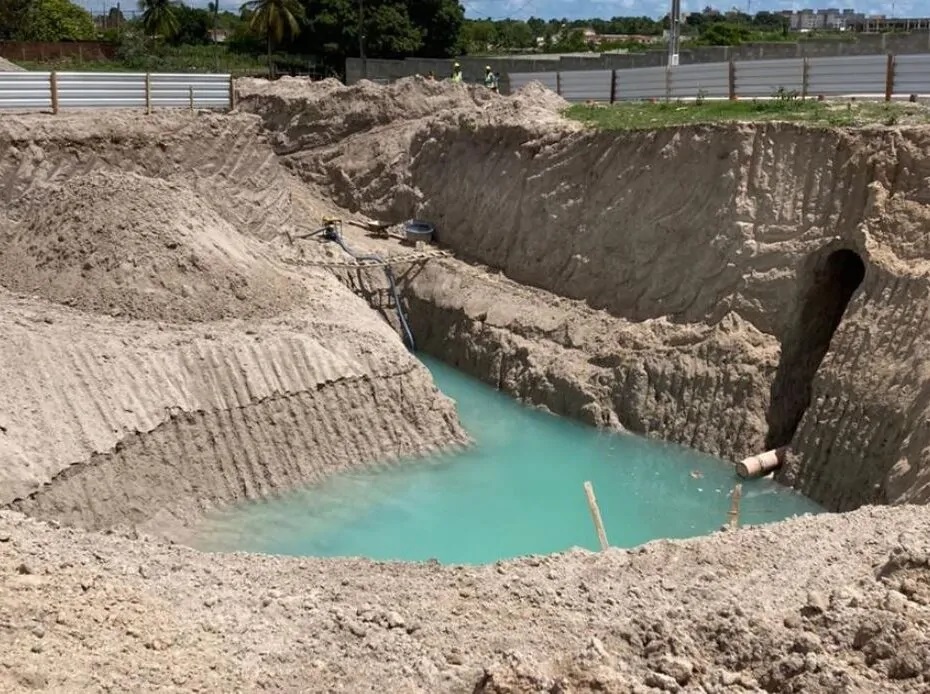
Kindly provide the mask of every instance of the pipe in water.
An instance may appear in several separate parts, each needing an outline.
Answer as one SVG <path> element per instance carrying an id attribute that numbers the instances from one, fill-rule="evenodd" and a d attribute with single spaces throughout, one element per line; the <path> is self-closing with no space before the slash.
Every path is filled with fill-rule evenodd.
<path id="1" fill-rule="evenodd" d="M 782 447 L 748 457 L 736 464 L 736 471 L 739 476 L 743 478 L 753 478 L 763 476 L 779 468 L 784 462 L 787 447 Z"/>

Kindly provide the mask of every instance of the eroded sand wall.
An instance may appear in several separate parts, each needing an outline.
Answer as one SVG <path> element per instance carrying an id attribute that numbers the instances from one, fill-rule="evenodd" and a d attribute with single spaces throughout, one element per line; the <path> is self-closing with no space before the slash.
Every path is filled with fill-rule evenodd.
<path id="1" fill-rule="evenodd" d="M 548 156 L 524 144 L 517 148 L 484 146 L 455 139 L 444 155 L 423 151 L 413 161 L 425 202 L 419 215 L 438 219 L 445 243 L 520 280 L 603 307 L 614 314 L 636 320 L 665 316 L 677 323 L 716 323 L 730 311 L 780 340 L 789 339 L 803 303 L 804 272 L 811 258 L 826 248 L 847 248 L 862 256 L 866 279 L 854 295 L 811 386 L 812 402 L 793 441 L 795 457 L 787 478 L 828 508 L 847 509 L 866 502 L 930 501 L 930 471 L 925 464 L 926 377 L 919 370 L 927 328 L 926 248 L 916 230 L 928 217 L 922 183 L 930 167 L 918 154 L 927 147 L 927 132 L 855 134 L 804 130 L 783 126 L 759 126 L 624 136 L 573 135 Z M 497 163 L 467 173 L 441 162 L 465 160 L 465 151 L 476 146 Z M 701 418 L 716 419 L 715 406 L 722 392 L 709 382 L 698 397 L 703 399 Z M 718 449 L 734 455 L 742 450 L 736 441 Z M 496 189 L 514 205 L 494 205 Z"/>
<path id="2" fill-rule="evenodd" d="M 782 403 L 769 401 L 780 357 L 767 359 L 771 347 L 790 339 L 799 317 L 810 263 L 827 249 L 848 248 L 861 258 L 865 270 L 810 387 L 810 404 L 792 438 L 794 455 L 783 477 L 834 509 L 875 501 L 930 501 L 930 468 L 925 462 L 926 377 L 921 367 L 926 321 L 927 218 L 930 132 L 925 128 L 844 131 L 777 124 L 705 126 L 636 133 L 597 133 L 558 119 L 557 104 L 539 100 L 538 94 L 476 105 L 464 89 L 458 107 L 369 132 L 342 133 L 321 126 L 312 141 L 278 123 L 276 146 L 295 171 L 348 208 L 396 221 L 415 216 L 436 222 L 441 243 L 464 258 L 502 271 L 509 279 L 583 302 L 633 326 L 615 347 L 616 373 L 605 376 L 584 365 L 568 375 L 568 384 L 528 375 L 540 369 L 530 356 L 510 361 L 512 391 L 565 413 L 602 423 L 610 421 L 733 457 L 760 450 L 784 424 L 773 420 Z M 511 337 L 490 330 L 486 320 L 462 320 L 464 300 L 439 296 L 448 290 L 415 289 L 411 290 L 451 312 L 450 326 L 434 341 L 441 356 L 453 355 L 493 382 L 506 352 L 530 355 L 540 350 L 513 347 Z M 657 319 L 701 332 L 705 327 L 736 325 L 726 349 L 697 350 L 692 361 L 654 324 Z M 694 431 L 725 431 L 734 415 L 720 414 L 720 399 L 762 424 L 747 431 L 695 436 Z M 748 394 L 733 368 L 755 351 Z M 656 396 L 642 399 L 643 388 L 618 388 L 641 378 Z M 315 101 L 315 95 L 295 89 L 291 99 Z M 372 87 L 362 85 L 356 93 L 377 100 Z M 412 87 L 408 84 L 391 89 L 389 101 Z M 549 337 L 530 330 L 528 344 Z M 768 337 L 760 342 L 746 326 Z"/>

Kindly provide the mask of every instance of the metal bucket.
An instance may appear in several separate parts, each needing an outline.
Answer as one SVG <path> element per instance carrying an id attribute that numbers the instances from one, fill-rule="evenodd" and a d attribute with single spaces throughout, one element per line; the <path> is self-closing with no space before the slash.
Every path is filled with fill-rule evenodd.
<path id="1" fill-rule="evenodd" d="M 435 230 L 434 225 L 428 222 L 420 220 L 408 220 L 404 225 L 405 236 L 408 242 L 415 243 L 419 241 L 428 243 L 432 242 Z"/>

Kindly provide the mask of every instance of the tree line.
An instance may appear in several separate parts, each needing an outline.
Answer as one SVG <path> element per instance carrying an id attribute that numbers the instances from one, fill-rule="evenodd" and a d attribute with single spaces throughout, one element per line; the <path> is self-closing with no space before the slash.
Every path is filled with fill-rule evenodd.
<path id="1" fill-rule="evenodd" d="M 122 55 L 128 59 L 174 46 L 210 45 L 222 31 L 223 51 L 268 55 L 269 64 L 276 52 L 310 57 L 339 66 L 346 57 L 396 58 L 409 57 L 447 58 L 458 55 L 508 52 L 568 52 L 620 48 L 645 49 L 643 37 L 660 37 L 669 25 L 668 16 L 657 19 L 646 17 L 620 17 L 584 20 L 502 19 L 465 20 L 463 6 L 456 0 L 247 0 L 236 13 L 220 11 L 216 2 L 205 8 L 194 8 L 176 0 L 140 0 L 138 11 L 126 18 L 114 7 L 104 21 L 95 21 L 87 11 L 68 0 L 0 0 L 0 40 L 49 41 L 101 39 L 121 42 Z M 723 14 L 710 7 L 686 17 L 681 31 L 694 44 L 732 45 L 751 40 L 777 40 L 788 37 L 787 18 L 765 11 L 751 16 L 734 10 Z M 588 29 L 611 40 L 592 42 Z"/>

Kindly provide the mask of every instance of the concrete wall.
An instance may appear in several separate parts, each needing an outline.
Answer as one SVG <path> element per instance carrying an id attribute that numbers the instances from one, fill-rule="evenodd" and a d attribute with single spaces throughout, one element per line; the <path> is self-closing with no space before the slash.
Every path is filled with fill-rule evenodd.
<path id="1" fill-rule="evenodd" d="M 729 47 L 697 47 L 680 51 L 680 64 L 723 62 L 730 60 L 751 60 L 814 57 L 869 55 L 890 53 L 901 54 L 930 53 L 930 33 L 859 35 L 855 41 L 808 41 L 796 43 L 760 43 Z M 663 49 L 644 53 L 626 54 L 598 54 L 565 56 L 551 55 L 513 56 L 500 58 L 476 57 L 459 58 L 465 80 L 477 82 L 483 79 L 485 65 L 491 65 L 503 78 L 510 72 L 543 72 L 630 68 L 660 66 L 666 64 L 667 54 Z M 453 60 L 410 58 L 403 60 L 367 60 L 367 75 L 369 79 L 392 80 L 416 74 L 426 75 L 431 71 L 438 77 L 449 77 Z M 350 57 L 346 62 L 346 80 L 349 85 L 358 81 L 362 74 L 362 60 Z"/>

